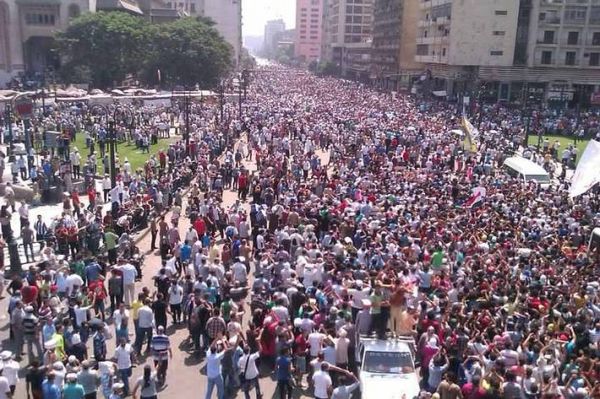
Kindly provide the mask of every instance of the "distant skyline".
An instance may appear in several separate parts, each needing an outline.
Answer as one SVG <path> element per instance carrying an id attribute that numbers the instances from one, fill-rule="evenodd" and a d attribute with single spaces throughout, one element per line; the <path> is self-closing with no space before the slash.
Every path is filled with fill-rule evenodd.
<path id="1" fill-rule="evenodd" d="M 243 0 L 242 5 L 242 10 L 243 26 L 242 33 L 244 37 L 249 36 L 262 36 L 264 33 L 264 27 L 267 21 L 282 18 L 286 25 L 286 29 L 290 29 L 295 27 L 295 0 Z"/>

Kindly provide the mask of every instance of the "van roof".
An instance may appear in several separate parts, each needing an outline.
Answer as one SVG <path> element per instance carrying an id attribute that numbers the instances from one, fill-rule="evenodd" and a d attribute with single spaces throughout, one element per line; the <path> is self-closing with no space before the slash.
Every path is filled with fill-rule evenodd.
<path id="1" fill-rule="evenodd" d="M 411 352 L 409 345 L 401 340 L 391 338 L 384 340 L 372 338 L 365 338 L 360 337 L 360 342 L 363 346 L 366 351 L 377 351 L 400 352 Z"/>
<path id="2" fill-rule="evenodd" d="M 529 175 L 548 175 L 548 172 L 541 166 L 525 158 L 518 156 L 508 157 L 503 164 L 513 169 L 526 176 Z"/>

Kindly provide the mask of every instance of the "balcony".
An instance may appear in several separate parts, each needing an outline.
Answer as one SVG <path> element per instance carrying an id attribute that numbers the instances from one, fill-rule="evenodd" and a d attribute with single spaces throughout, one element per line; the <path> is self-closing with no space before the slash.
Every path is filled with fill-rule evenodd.
<path id="1" fill-rule="evenodd" d="M 561 7 L 564 2 L 564 0 L 541 0 L 541 5 L 549 7 L 554 6 Z"/>
<path id="2" fill-rule="evenodd" d="M 449 23 L 450 21 L 450 17 L 446 16 L 442 16 L 444 17 L 440 17 L 436 18 L 435 23 L 437 25 L 444 25 Z"/>
<path id="3" fill-rule="evenodd" d="M 447 56 L 429 55 L 419 55 L 415 56 L 415 61 L 423 63 L 447 63 L 448 59 Z"/>
<path id="4" fill-rule="evenodd" d="M 537 39 L 537 44 L 541 45 L 550 46 L 554 46 L 558 45 L 558 44 L 557 40 L 547 40 L 539 39 L 538 41 Z"/>
<path id="5" fill-rule="evenodd" d="M 561 23 L 561 18 L 557 16 L 555 17 L 547 17 L 544 19 L 539 21 L 539 25 L 541 26 L 548 25 L 560 25 Z"/>
<path id="6" fill-rule="evenodd" d="M 419 20 L 417 24 L 417 25 L 419 28 L 423 28 L 428 27 L 432 25 L 432 21 L 430 20 Z"/>
<path id="7" fill-rule="evenodd" d="M 416 39 L 416 43 L 419 44 L 432 44 L 434 43 L 436 38 L 434 37 L 421 37 Z"/>

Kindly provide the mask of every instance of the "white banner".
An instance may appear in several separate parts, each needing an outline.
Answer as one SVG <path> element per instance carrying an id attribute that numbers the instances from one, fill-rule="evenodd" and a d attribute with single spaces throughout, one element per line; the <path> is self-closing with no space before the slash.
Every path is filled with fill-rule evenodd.
<path id="1" fill-rule="evenodd" d="M 575 172 L 572 178 L 569 193 L 570 197 L 575 197 L 584 193 L 592 188 L 596 184 L 600 182 L 600 142 L 593 140 L 591 140 L 581 157 Z"/>

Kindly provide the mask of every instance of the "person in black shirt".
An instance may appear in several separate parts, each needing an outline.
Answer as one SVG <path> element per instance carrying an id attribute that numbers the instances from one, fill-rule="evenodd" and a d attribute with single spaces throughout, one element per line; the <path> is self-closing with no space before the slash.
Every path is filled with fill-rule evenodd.
<path id="1" fill-rule="evenodd" d="M 27 398 L 31 397 L 33 399 L 42 399 L 42 384 L 45 377 L 46 371 L 45 367 L 40 367 L 39 361 L 35 358 L 31 363 L 30 367 L 27 369 L 26 380 L 26 386 Z"/>
<path id="2" fill-rule="evenodd" d="M 156 327 L 161 326 L 166 327 L 167 323 L 167 313 L 171 314 L 170 313 L 167 302 L 164 300 L 164 296 L 160 291 L 157 295 L 155 300 L 152 305 L 152 309 L 154 313 Z"/>
<path id="3" fill-rule="evenodd" d="M 68 355 L 72 355 L 76 357 L 79 362 L 82 362 L 88 358 L 87 349 L 86 345 L 82 342 L 79 334 L 74 334 L 71 339 L 71 346 L 67 349 Z"/>

